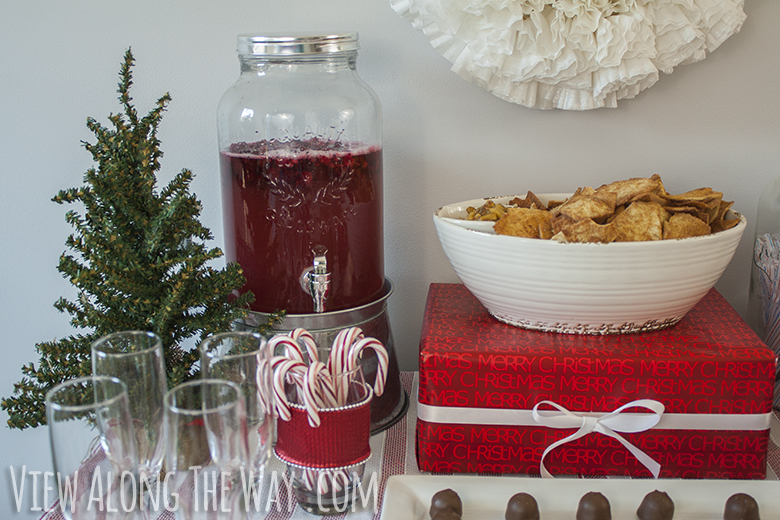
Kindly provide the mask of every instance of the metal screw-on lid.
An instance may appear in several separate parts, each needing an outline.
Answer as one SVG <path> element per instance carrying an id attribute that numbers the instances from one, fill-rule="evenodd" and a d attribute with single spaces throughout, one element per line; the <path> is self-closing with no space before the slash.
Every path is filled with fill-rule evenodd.
<path id="1" fill-rule="evenodd" d="M 346 33 L 331 35 L 298 35 L 294 36 L 242 34 L 237 37 L 237 50 L 239 54 L 250 55 L 304 55 L 329 54 L 358 51 L 358 33 Z"/>

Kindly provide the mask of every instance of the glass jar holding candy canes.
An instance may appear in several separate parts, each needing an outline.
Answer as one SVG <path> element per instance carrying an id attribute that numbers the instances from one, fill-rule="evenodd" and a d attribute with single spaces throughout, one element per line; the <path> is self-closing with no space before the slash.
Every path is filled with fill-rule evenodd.
<path id="1" fill-rule="evenodd" d="M 308 512 L 323 515 L 339 514 L 361 506 L 359 499 L 369 494 L 361 488 L 365 464 L 371 454 L 369 443 L 371 424 L 370 403 L 373 395 L 382 395 L 387 372 L 387 352 L 377 339 L 365 336 L 360 328 L 354 327 L 339 331 L 330 349 L 318 346 L 310 332 L 297 328 L 288 335 L 278 335 L 269 340 L 269 347 L 280 353 L 271 359 L 273 378 L 273 396 L 266 399 L 273 402 L 278 416 L 275 455 L 287 464 L 294 496 L 301 507 Z M 361 369 L 361 357 L 366 350 L 372 350 L 379 361 L 379 372 L 373 387 L 366 384 Z"/>

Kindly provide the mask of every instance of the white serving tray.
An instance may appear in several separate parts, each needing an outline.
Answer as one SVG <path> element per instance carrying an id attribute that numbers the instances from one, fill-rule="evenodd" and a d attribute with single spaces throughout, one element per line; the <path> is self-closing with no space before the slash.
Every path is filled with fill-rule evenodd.
<path id="1" fill-rule="evenodd" d="M 722 520 L 725 502 L 733 493 L 749 493 L 758 503 L 761 520 L 780 520 L 780 481 L 737 480 L 607 479 L 580 479 L 564 478 L 552 479 L 508 477 L 445 476 L 393 476 L 388 481 L 383 502 L 381 520 L 428 520 L 431 497 L 438 491 L 449 487 L 459 494 L 463 503 L 463 520 L 503 520 L 507 502 L 512 495 L 523 491 L 534 496 L 539 506 L 541 520 L 574 520 L 580 498 L 587 492 L 596 491 L 603 493 L 610 501 L 613 520 L 636 520 L 636 510 L 646 494 L 653 490 L 666 491 L 675 503 L 674 520 Z"/>

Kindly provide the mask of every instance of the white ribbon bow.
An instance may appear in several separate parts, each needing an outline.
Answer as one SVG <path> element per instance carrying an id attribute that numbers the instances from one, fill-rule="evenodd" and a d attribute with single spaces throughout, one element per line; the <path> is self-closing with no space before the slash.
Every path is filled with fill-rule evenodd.
<path id="1" fill-rule="evenodd" d="M 657 479 L 661 468 L 658 463 L 640 449 L 630 443 L 617 433 L 634 433 L 646 431 L 658 424 L 664 411 L 664 405 L 658 401 L 647 399 L 640 399 L 626 404 L 607 414 L 581 413 L 574 413 L 552 401 L 541 401 L 535 405 L 532 411 L 534 421 L 543 426 L 559 429 L 568 429 L 580 427 L 578 431 L 569 436 L 559 440 L 548 446 L 543 453 L 540 463 L 540 473 L 543 478 L 553 478 L 544 465 L 544 459 L 555 448 L 584 436 L 594 431 L 608 436 L 617 440 L 635 456 L 652 474 Z M 651 414 L 637 413 L 621 414 L 624 409 L 638 407 L 650 410 Z M 549 405 L 559 410 L 538 410 L 539 406 L 545 404 Z"/>

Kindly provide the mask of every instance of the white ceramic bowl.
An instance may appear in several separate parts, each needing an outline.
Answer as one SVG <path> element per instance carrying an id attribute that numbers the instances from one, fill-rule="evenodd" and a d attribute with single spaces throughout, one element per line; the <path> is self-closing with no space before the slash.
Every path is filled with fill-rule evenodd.
<path id="1" fill-rule="evenodd" d="M 444 252 L 461 281 L 495 318 L 505 323 L 529 329 L 566 333 L 591 334 L 618 334 L 662 329 L 678 322 L 715 284 L 729 263 L 746 227 L 746 219 L 737 212 L 729 212 L 740 219 L 740 223 L 731 229 L 702 237 L 646 242 L 600 243 L 561 243 L 554 241 L 499 235 L 494 233 L 491 222 L 474 222 L 457 219 L 465 216 L 467 206 L 481 206 L 487 199 L 475 199 L 445 206 L 434 212 L 434 223 Z M 537 194 L 542 201 L 563 200 L 571 194 Z M 515 196 L 491 198 L 497 202 L 506 202 Z"/>

